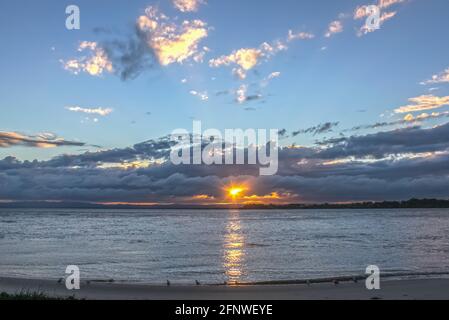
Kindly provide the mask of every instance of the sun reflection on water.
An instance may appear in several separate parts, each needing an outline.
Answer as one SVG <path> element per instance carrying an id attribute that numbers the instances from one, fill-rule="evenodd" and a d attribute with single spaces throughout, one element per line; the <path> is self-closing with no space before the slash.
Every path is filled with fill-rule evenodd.
<path id="1" fill-rule="evenodd" d="M 242 230 L 239 211 L 231 211 L 228 220 L 226 227 L 226 233 L 224 239 L 224 267 L 228 284 L 235 284 L 241 281 L 242 277 L 244 274 L 245 246 L 245 239 Z"/>

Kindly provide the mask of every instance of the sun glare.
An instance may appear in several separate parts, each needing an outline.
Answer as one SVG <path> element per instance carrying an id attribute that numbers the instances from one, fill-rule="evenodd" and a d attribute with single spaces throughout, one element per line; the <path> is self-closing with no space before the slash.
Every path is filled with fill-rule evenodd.
<path id="1" fill-rule="evenodd" d="M 243 191 L 243 189 L 241 188 L 232 188 L 229 190 L 229 194 L 234 197 L 235 197 L 242 193 Z"/>

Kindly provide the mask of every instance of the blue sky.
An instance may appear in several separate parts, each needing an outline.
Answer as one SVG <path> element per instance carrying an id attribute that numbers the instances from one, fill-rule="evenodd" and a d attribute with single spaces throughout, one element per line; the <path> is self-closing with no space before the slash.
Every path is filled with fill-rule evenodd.
<path id="1" fill-rule="evenodd" d="M 399 130 L 419 125 L 424 130 L 445 123 L 443 115 L 431 114 L 448 111 L 449 83 L 448 58 L 449 2 L 444 0 L 322 1 L 190 0 L 185 3 L 197 5 L 193 10 L 179 10 L 174 0 L 154 1 L 87 1 L 18 1 L 2 3 L 0 13 L 0 33 L 3 44 L 0 62 L 0 101 L 1 105 L 0 132 L 28 138 L 75 142 L 74 144 L 38 145 L 12 139 L 0 148 L 0 159 L 11 156 L 21 160 L 49 160 L 61 154 L 82 155 L 87 151 L 96 152 L 126 148 L 145 141 L 165 136 L 177 128 L 191 129 L 193 119 L 201 120 L 205 128 L 269 128 L 286 129 L 286 138 L 282 140 L 283 147 L 295 144 L 312 148 L 317 141 L 344 136 L 374 134 L 388 130 Z M 134 36 L 138 17 L 146 17 L 147 21 L 159 19 L 159 29 L 145 29 L 146 53 L 152 67 L 140 67 L 133 78 L 124 80 L 119 76 L 120 64 L 110 56 L 112 51 L 120 58 L 122 53 L 114 44 L 126 44 Z M 176 61 L 164 64 L 154 36 L 158 33 L 175 38 L 193 30 L 207 33 L 191 43 L 188 51 Z M 382 14 L 395 14 L 383 22 L 379 30 L 365 34 L 359 32 L 366 19 L 355 19 L 356 8 L 372 4 L 380 5 Z M 113 68 L 93 75 L 82 68 L 68 68 L 69 61 L 85 63 L 98 52 Z M 79 5 L 81 15 L 81 30 L 67 30 L 65 8 L 71 4 Z M 246 69 L 231 59 L 231 54 L 246 48 L 259 55 L 254 65 Z M 326 36 L 331 22 L 337 22 L 341 29 Z M 348 131 L 352 127 L 373 125 L 377 123 L 391 123 L 387 125 Z M 160 27 L 162 23 L 179 29 L 169 34 Z M 267 44 L 275 51 L 271 54 L 260 46 Z M 246 79 L 236 76 L 232 70 L 244 72 Z M 96 45 L 80 51 L 83 42 Z M 157 11 L 152 16 L 144 11 L 150 7 Z M 395 112 L 401 107 L 409 107 L 407 112 Z M 105 115 L 98 114 L 99 110 L 112 110 Z M 184 29 L 182 21 L 190 21 Z M 288 39 L 289 30 L 295 39 Z M 214 67 L 212 61 L 218 61 L 219 66 Z"/>

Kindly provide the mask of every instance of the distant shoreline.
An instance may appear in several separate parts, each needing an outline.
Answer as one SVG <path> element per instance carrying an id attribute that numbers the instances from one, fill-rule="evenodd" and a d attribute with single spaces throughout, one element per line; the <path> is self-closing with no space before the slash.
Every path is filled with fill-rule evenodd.
<path id="1" fill-rule="evenodd" d="M 134 210 L 138 209 L 147 210 L 296 210 L 301 209 L 306 210 L 321 209 L 319 210 L 334 209 L 344 209 L 348 210 L 355 209 L 449 209 L 449 200 L 437 199 L 411 199 L 406 201 L 386 201 L 376 202 L 372 201 L 345 203 L 328 203 L 306 204 L 286 204 L 282 205 L 276 204 L 255 204 L 229 205 L 230 206 L 219 205 L 131 205 L 122 204 L 118 205 L 112 205 L 92 203 L 76 202 L 59 202 L 37 201 L 0 202 L 0 209 L 96 209 L 109 209 Z"/>

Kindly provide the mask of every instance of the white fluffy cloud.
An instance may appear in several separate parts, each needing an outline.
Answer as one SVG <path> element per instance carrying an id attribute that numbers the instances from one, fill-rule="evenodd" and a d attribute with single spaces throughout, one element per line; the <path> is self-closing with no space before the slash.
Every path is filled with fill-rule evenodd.
<path id="1" fill-rule="evenodd" d="M 77 58 L 66 61 L 61 61 L 65 70 L 67 70 L 77 75 L 81 72 L 85 72 L 93 76 L 97 76 L 101 75 L 104 71 L 111 73 L 114 71 L 112 63 L 109 59 L 105 51 L 95 42 L 84 41 L 79 44 L 78 51 L 81 52 L 89 51 L 91 54 Z"/>
<path id="2" fill-rule="evenodd" d="M 438 74 L 433 75 L 430 79 L 423 82 L 421 84 L 425 85 L 430 84 L 444 83 L 449 82 L 449 68 L 446 69 L 446 70 Z"/>
<path id="3" fill-rule="evenodd" d="M 328 38 L 335 34 L 339 33 L 343 31 L 343 25 L 341 21 L 337 20 L 335 20 L 330 23 L 327 30 L 324 36 Z"/>
<path id="4" fill-rule="evenodd" d="M 66 109 L 73 112 L 76 112 L 88 114 L 94 114 L 102 116 L 106 116 L 113 112 L 113 109 L 109 108 L 104 108 L 100 107 L 96 108 L 84 108 L 77 106 L 67 106 Z"/>
<path id="5" fill-rule="evenodd" d="M 380 19 L 379 24 L 380 26 L 397 15 L 397 11 L 386 11 L 384 10 L 394 5 L 400 4 L 405 2 L 405 0 L 379 0 L 377 4 L 379 11 L 380 15 Z M 366 18 L 373 13 L 369 9 L 369 5 L 361 5 L 356 8 L 354 12 L 353 19 L 357 20 Z M 372 32 L 376 31 L 376 29 L 372 29 L 365 24 L 360 27 L 357 33 L 358 36 L 362 36 Z"/>
<path id="6" fill-rule="evenodd" d="M 288 34 L 287 41 L 290 42 L 294 40 L 303 40 L 312 39 L 316 36 L 314 34 L 305 32 L 293 33 L 293 31 L 289 29 Z"/>
<path id="7" fill-rule="evenodd" d="M 423 95 L 416 97 L 408 99 L 412 104 L 400 107 L 395 109 L 395 113 L 404 113 L 415 112 L 440 108 L 444 106 L 449 106 L 449 96 L 441 97 L 436 96 L 432 95 Z"/>
<path id="8" fill-rule="evenodd" d="M 202 101 L 207 101 L 209 98 L 208 93 L 206 91 L 202 92 L 194 91 L 196 90 L 192 90 L 191 89 L 190 94 L 197 97 Z"/>
<path id="9" fill-rule="evenodd" d="M 173 0 L 173 3 L 174 7 L 182 12 L 194 12 L 198 10 L 200 5 L 203 4 L 207 3 L 206 2 L 205 0 Z"/>
<path id="10" fill-rule="evenodd" d="M 396 16 L 397 12 L 395 11 L 391 11 L 389 12 L 385 12 L 381 13 L 379 22 L 379 26 L 381 26 L 387 21 L 391 19 Z M 368 34 L 368 33 L 376 31 L 376 29 L 374 29 L 370 28 L 367 24 L 364 24 L 359 30 L 357 34 L 358 36 L 362 36 Z"/>
<path id="11" fill-rule="evenodd" d="M 246 73 L 257 65 L 258 65 L 261 59 L 268 59 L 275 55 L 281 51 L 287 50 L 287 46 L 281 41 L 278 41 L 272 44 L 265 42 L 258 47 L 260 48 L 244 48 L 233 51 L 230 55 L 224 55 L 209 61 L 209 65 L 212 67 L 219 67 L 223 66 L 236 65 L 232 73 L 242 79 L 246 78 Z"/>
<path id="12" fill-rule="evenodd" d="M 204 49 L 199 49 L 199 43 L 208 36 L 207 24 L 201 20 L 183 21 L 180 26 L 171 21 L 168 17 L 161 13 L 155 8 L 150 6 L 145 11 L 145 15 L 139 17 L 137 21 L 137 27 L 146 34 L 148 46 L 152 48 L 160 64 L 164 66 L 176 63 L 182 63 L 188 59 L 193 58 L 197 61 L 202 59 Z"/>

